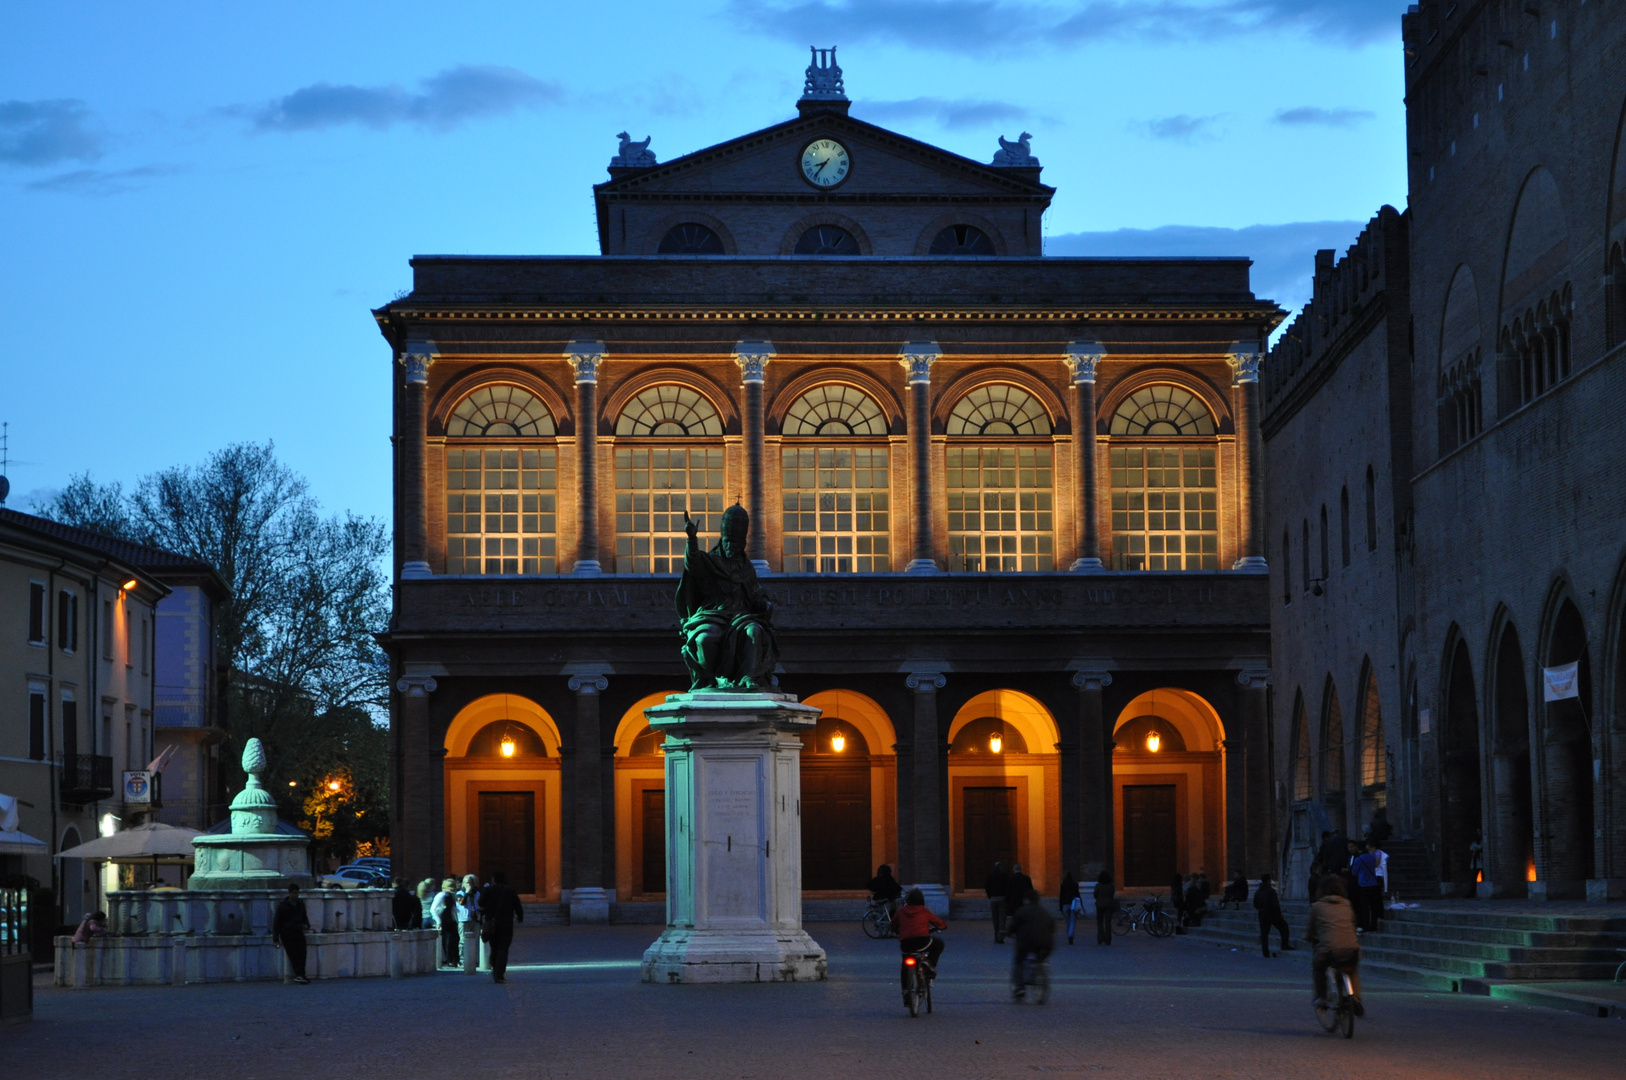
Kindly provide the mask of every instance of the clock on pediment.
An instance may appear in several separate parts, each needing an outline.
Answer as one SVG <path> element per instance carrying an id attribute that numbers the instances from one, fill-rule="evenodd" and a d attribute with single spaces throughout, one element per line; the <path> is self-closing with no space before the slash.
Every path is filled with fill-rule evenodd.
<path id="1" fill-rule="evenodd" d="M 821 138 L 806 144 L 800 156 L 800 169 L 802 177 L 816 188 L 829 189 L 841 184 L 850 174 L 852 163 L 849 151 L 840 143 L 830 138 Z"/>

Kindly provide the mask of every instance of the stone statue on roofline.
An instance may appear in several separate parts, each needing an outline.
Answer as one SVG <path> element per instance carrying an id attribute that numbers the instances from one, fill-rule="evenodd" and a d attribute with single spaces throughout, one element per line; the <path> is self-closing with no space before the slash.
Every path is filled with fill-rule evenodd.
<path id="1" fill-rule="evenodd" d="M 749 529 L 749 513 L 737 503 L 723 513 L 720 540 L 709 552 L 698 542 L 698 524 L 685 513 L 685 528 L 688 538 L 675 602 L 683 636 L 682 656 L 691 676 L 691 690 L 759 690 L 771 688 L 779 651 L 771 621 L 773 605 L 761 587 L 745 546 Z"/>
<path id="2" fill-rule="evenodd" d="M 1041 164 L 1031 151 L 1031 134 L 1024 131 L 1016 141 L 1007 140 L 1001 135 L 998 140 L 1002 148 L 995 154 L 992 164 L 999 167 L 1019 167 L 1026 168 L 1037 167 Z"/>
<path id="3" fill-rule="evenodd" d="M 658 163 L 655 154 L 648 149 L 652 136 L 647 136 L 643 141 L 633 141 L 626 130 L 618 134 L 619 150 L 610 163 L 610 168 L 646 168 L 654 166 Z"/>

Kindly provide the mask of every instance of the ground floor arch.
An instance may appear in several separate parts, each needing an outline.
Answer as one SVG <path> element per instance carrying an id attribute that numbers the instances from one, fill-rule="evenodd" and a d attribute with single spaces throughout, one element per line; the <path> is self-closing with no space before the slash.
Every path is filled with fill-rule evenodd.
<path id="1" fill-rule="evenodd" d="M 617 896 L 635 901 L 662 899 L 666 894 L 665 801 L 664 737 L 650 727 L 645 710 L 664 701 L 669 694 L 679 692 L 675 687 L 641 697 L 622 713 L 614 734 L 614 806 Z"/>
<path id="2" fill-rule="evenodd" d="M 1492 736 L 1491 798 L 1493 838 L 1486 867 L 1492 896 L 1522 896 L 1536 876 L 1532 776 L 1529 729 L 1530 718 L 1524 656 L 1515 626 L 1510 620 L 1501 626 L 1494 653 L 1494 667 L 1491 680 Z"/>
<path id="3" fill-rule="evenodd" d="M 1575 664 L 1572 682 L 1564 695 L 1543 702 L 1542 751 L 1544 780 L 1543 821 L 1537 855 L 1538 879 L 1547 883 L 1546 895 L 1553 898 L 1584 896 L 1586 880 L 1595 876 L 1594 795 L 1595 753 L 1592 734 L 1591 658 L 1585 626 L 1574 602 L 1566 598 L 1559 605 L 1547 636 L 1542 665 L 1556 674 Z M 1562 684 L 1567 676 L 1559 673 L 1553 681 Z"/>
<path id="4" fill-rule="evenodd" d="M 1481 791 L 1481 761 L 1478 702 L 1467 643 L 1458 635 L 1449 651 L 1445 682 L 1444 719 L 1441 741 L 1441 766 L 1439 779 L 1441 794 L 1441 882 L 1455 884 L 1459 891 L 1473 889 L 1482 876 L 1478 853 L 1483 847 Z"/>
<path id="5" fill-rule="evenodd" d="M 1033 696 L 1013 689 L 994 689 L 972 696 L 953 716 L 947 734 L 949 869 L 952 889 L 957 893 L 980 895 L 987 874 L 996 860 L 1008 868 L 1018 862 L 1043 894 L 1059 889 L 1061 870 L 1059 729 L 1052 713 Z"/>
<path id="6" fill-rule="evenodd" d="M 804 702 L 822 710 L 816 730 L 804 734 L 801 762 L 802 856 L 804 893 L 816 895 L 859 894 L 879 864 L 897 865 L 897 794 L 896 733 L 889 715 L 874 699 L 850 689 L 833 689 L 810 694 Z"/>
<path id="7" fill-rule="evenodd" d="M 444 812 L 446 873 L 474 873 L 489 881 L 499 872 L 524 896 L 557 900 L 560 888 L 560 732 L 553 718 L 539 704 L 519 694 L 493 693 L 475 699 L 460 709 L 448 727 L 444 741 Z"/>
<path id="8" fill-rule="evenodd" d="M 1114 818 L 1117 827 L 1115 876 L 1121 886 L 1167 888 L 1175 874 L 1205 872 L 1216 887 L 1226 875 L 1226 782 L 1223 723 L 1214 707 L 1199 694 L 1175 687 L 1162 687 L 1139 694 L 1120 710 L 1114 722 L 1112 765 Z"/>

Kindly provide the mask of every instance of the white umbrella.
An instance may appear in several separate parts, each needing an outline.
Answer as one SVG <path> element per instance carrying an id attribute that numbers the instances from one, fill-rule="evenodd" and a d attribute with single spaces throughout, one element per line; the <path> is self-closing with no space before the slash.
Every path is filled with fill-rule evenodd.
<path id="1" fill-rule="evenodd" d="M 0 793 L 0 855 L 23 855 L 44 854 L 48 852 L 48 846 L 45 842 L 19 831 L 18 827 L 17 798 Z"/>
<path id="2" fill-rule="evenodd" d="M 123 862 L 139 862 L 161 859 L 191 859 L 195 853 L 191 839 L 201 834 L 196 830 L 159 823 L 150 823 L 134 827 L 86 842 L 58 853 L 57 858 L 74 858 Z"/>

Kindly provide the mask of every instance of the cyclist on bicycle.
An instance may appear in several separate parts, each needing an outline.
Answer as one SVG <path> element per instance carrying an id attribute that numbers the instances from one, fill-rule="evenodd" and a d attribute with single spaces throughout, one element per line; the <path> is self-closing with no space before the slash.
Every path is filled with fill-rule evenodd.
<path id="1" fill-rule="evenodd" d="M 1023 904 L 1011 918 L 1010 933 L 1015 939 L 1013 966 L 1011 978 L 1013 997 L 1021 999 L 1025 992 L 1024 966 L 1029 956 L 1041 963 L 1045 962 L 1053 950 L 1055 930 L 1055 919 L 1041 903 L 1037 892 L 1030 888 L 1025 895 Z"/>
<path id="2" fill-rule="evenodd" d="M 899 898 L 903 895 L 902 887 L 894 876 L 890 864 L 883 864 L 878 867 L 876 875 L 869 880 L 868 885 L 872 901 L 885 903 L 890 917 L 896 918 Z"/>
<path id="3" fill-rule="evenodd" d="M 1321 897 L 1310 907 L 1310 917 L 1305 939 L 1313 944 L 1312 977 L 1314 992 L 1313 1005 L 1317 1008 L 1332 1008 L 1338 1002 L 1325 1000 L 1327 970 L 1334 966 L 1348 970 L 1351 991 L 1356 1016 L 1364 1015 L 1359 974 L 1360 942 L 1356 932 L 1354 912 L 1346 896 L 1346 888 L 1341 877 L 1328 874 L 1320 883 Z"/>
<path id="4" fill-rule="evenodd" d="M 925 951 L 926 955 L 928 980 L 935 978 L 938 961 L 947 944 L 941 939 L 933 936 L 931 931 L 947 929 L 946 923 L 925 906 L 923 894 L 919 888 L 911 888 L 904 898 L 904 905 L 897 913 L 897 929 L 900 951 L 904 955 Z M 902 968 L 903 990 L 909 990 L 909 973 L 906 964 Z"/>

